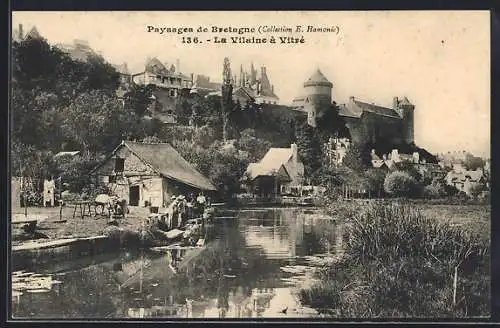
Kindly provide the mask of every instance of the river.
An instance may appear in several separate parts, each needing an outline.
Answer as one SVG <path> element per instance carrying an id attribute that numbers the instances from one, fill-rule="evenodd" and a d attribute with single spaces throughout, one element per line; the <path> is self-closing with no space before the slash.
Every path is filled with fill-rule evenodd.
<path id="1" fill-rule="evenodd" d="M 15 318 L 79 319 L 98 318 L 262 318 L 313 317 L 318 316 L 317 312 L 300 304 L 297 292 L 313 280 L 313 270 L 329 258 L 340 255 L 342 251 L 342 227 L 315 209 L 293 208 L 276 209 L 256 209 L 240 210 L 236 218 L 217 224 L 215 235 L 203 250 L 178 251 L 180 260 L 172 266 L 172 254 L 147 252 L 133 254 L 125 252 L 109 257 L 94 258 L 67 265 L 60 263 L 41 269 L 26 268 L 27 273 L 15 273 L 24 283 L 24 290 L 17 285 L 12 296 L 12 313 Z M 29 291 L 25 278 L 44 281 Z"/>

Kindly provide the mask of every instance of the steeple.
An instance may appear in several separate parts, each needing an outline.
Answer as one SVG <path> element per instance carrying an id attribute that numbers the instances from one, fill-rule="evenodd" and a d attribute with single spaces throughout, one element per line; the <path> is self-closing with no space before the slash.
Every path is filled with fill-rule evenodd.
<path id="1" fill-rule="evenodd" d="M 253 62 L 251 64 L 250 81 L 252 85 L 256 82 L 257 78 L 257 71 L 255 70 Z"/>
<path id="2" fill-rule="evenodd" d="M 240 65 L 240 73 L 239 82 L 239 86 L 242 87 L 244 86 L 244 76 L 243 65 Z"/>

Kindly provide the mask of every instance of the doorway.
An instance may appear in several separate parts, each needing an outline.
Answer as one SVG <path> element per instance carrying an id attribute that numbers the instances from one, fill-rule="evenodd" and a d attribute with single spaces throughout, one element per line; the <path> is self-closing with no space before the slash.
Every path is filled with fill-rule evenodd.
<path id="1" fill-rule="evenodd" d="M 139 191 L 139 186 L 130 186 L 129 189 L 129 205 L 132 206 L 138 206 L 139 204 L 139 200 L 140 196 Z"/>

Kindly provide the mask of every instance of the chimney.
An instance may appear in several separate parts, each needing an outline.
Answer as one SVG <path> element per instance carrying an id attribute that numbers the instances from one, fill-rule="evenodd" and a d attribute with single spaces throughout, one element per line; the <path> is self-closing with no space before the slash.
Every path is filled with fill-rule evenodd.
<path id="1" fill-rule="evenodd" d="M 298 148 L 296 144 L 294 143 L 292 143 L 291 146 L 293 159 L 292 159 L 294 163 L 297 163 L 298 161 Z"/>
<path id="2" fill-rule="evenodd" d="M 261 78 L 265 76 L 266 74 L 266 68 L 267 67 L 263 66 L 261 68 Z"/>
<path id="3" fill-rule="evenodd" d="M 393 100 L 393 108 L 394 110 L 398 109 L 398 104 L 399 102 L 398 97 L 394 97 Z"/>
<path id="4" fill-rule="evenodd" d="M 349 98 L 349 102 L 354 102 L 355 98 L 354 96 L 350 96 Z"/>
<path id="5" fill-rule="evenodd" d="M 19 32 L 18 30 L 19 35 L 19 39 L 22 40 L 24 36 L 23 27 L 23 25 L 21 24 L 19 24 Z"/>
<path id="6" fill-rule="evenodd" d="M 180 61 L 178 58 L 176 61 L 176 70 L 179 74 L 181 72 L 180 67 Z"/>

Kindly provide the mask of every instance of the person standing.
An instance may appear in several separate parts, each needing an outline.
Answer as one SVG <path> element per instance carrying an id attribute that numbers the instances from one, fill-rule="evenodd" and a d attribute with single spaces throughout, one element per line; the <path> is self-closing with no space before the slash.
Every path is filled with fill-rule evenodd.
<path id="1" fill-rule="evenodd" d="M 45 179 L 44 184 L 44 188 L 43 197 L 44 207 L 46 207 L 48 202 L 52 208 L 55 204 L 55 183 L 53 179 L 52 178 L 49 180 Z"/>
<path id="2" fill-rule="evenodd" d="M 200 213 L 200 216 L 204 212 L 206 204 L 206 200 L 205 196 L 201 193 L 200 193 L 197 198 L 196 200 L 198 209 Z"/>

